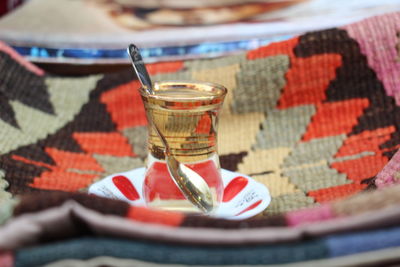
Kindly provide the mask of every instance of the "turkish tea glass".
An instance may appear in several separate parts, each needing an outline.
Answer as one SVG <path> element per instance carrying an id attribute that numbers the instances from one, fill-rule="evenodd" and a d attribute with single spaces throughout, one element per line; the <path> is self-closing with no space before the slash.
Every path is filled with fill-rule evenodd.
<path id="1" fill-rule="evenodd" d="M 168 143 L 171 155 L 183 164 L 199 174 L 209 186 L 211 191 L 215 210 L 222 199 L 223 187 L 217 150 L 217 134 L 218 116 L 227 91 L 225 87 L 212 83 L 188 82 L 158 82 L 153 85 L 154 94 L 150 94 L 142 87 L 140 91 L 149 123 L 148 130 L 148 157 L 143 190 L 143 195 L 149 207 L 187 212 L 202 212 L 191 203 L 182 193 L 169 173 L 164 154 L 165 148 L 152 124 L 155 124 Z"/>

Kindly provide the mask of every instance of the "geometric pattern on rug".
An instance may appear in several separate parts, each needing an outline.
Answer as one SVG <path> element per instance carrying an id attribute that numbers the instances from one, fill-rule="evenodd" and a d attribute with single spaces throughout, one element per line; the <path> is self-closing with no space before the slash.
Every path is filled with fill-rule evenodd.
<path id="1" fill-rule="evenodd" d="M 270 207 L 266 211 L 266 215 L 302 208 L 348 196 L 364 190 L 374 188 L 374 177 L 385 165 L 399 147 L 400 139 L 400 119 L 396 116 L 400 111 L 393 97 L 386 94 L 385 88 L 361 51 L 357 41 L 349 36 L 344 29 L 333 29 L 307 34 L 238 55 L 223 58 L 168 62 L 149 64 L 149 72 L 155 80 L 192 79 L 222 83 L 228 87 L 229 92 L 220 118 L 219 143 L 221 165 L 226 168 L 248 174 L 258 181 L 267 185 L 273 197 Z M 15 194 L 53 190 L 70 191 L 84 191 L 93 182 L 113 172 L 122 171 L 144 165 L 146 132 L 147 123 L 141 98 L 137 90 L 139 86 L 132 71 L 79 78 L 52 77 L 47 75 L 40 76 L 31 72 L 27 76 L 24 67 L 4 54 L 0 55 L 16 74 L 26 77 L 26 84 L 38 84 L 38 95 L 28 99 L 17 97 L 9 92 L 19 83 L 1 87 L 0 94 L 7 97 L 7 102 L 0 111 L 1 137 L 9 136 L 0 153 L 0 167 L 3 178 L 9 185 L 7 191 Z M 26 125 L 28 121 L 34 128 L 29 140 Z"/>

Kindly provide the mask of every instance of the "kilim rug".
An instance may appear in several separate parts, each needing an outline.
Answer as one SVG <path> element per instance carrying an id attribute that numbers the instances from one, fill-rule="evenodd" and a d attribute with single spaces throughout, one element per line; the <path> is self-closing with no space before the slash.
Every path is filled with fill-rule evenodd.
<path id="1" fill-rule="evenodd" d="M 365 189 L 374 177 L 386 164 L 400 144 L 400 136 L 398 132 L 400 108 L 396 103 L 396 89 L 400 87 L 396 47 L 396 24 L 399 15 L 395 14 L 386 18 L 391 23 L 383 23 L 387 32 L 392 28 L 392 37 L 376 27 L 364 30 L 371 20 L 342 29 L 335 29 L 307 34 L 284 42 L 276 43 L 241 55 L 209 60 L 183 61 L 153 64 L 148 67 L 155 80 L 174 80 L 179 79 L 217 82 L 226 86 L 229 90 L 219 125 L 219 151 L 222 168 L 242 172 L 267 185 L 274 197 L 267 213 L 288 211 L 350 195 Z M 2 79 L 1 96 L 1 149 L 0 166 L 3 180 L 9 183 L 8 192 L 15 194 L 47 190 L 84 191 L 91 183 L 113 172 L 124 171 L 144 165 L 146 130 L 147 124 L 142 103 L 137 90 L 139 85 L 131 71 L 110 75 L 101 75 L 82 78 L 63 78 L 46 75 L 42 71 L 24 66 L 7 53 L 3 45 L 1 56 Z M 383 43 L 391 37 L 394 43 Z"/>
<path id="2" fill-rule="evenodd" d="M 229 221 L 129 207 L 126 203 L 89 196 L 85 192 L 92 183 L 112 173 L 130 170 L 144 165 L 146 154 L 146 120 L 144 110 L 138 91 L 139 83 L 130 70 L 121 73 L 73 78 L 51 76 L 27 62 L 4 44 L 0 46 L 0 217 L 4 222 L 10 215 L 15 216 L 0 231 L 8 237 L 8 241 L 0 241 L 0 248 L 15 249 L 26 245 L 73 236 L 97 233 L 121 237 L 173 240 L 177 242 L 232 244 L 288 242 L 309 237 L 317 238 L 332 233 L 358 231 L 399 225 L 400 211 L 397 207 L 400 202 L 400 186 L 386 187 L 399 181 L 400 154 L 394 154 L 400 146 L 400 71 L 399 52 L 400 12 L 368 19 L 345 27 L 309 33 L 245 53 L 222 58 L 157 63 L 147 66 L 154 80 L 194 80 L 216 82 L 225 85 L 229 90 L 219 122 L 219 151 L 222 168 L 247 174 L 268 187 L 272 196 L 271 205 L 257 218 L 245 221 Z M 51 228 L 36 236 L 22 228 L 18 234 L 18 221 L 30 222 L 35 213 L 49 219 L 35 222 Z M 325 252 L 316 256 L 293 258 L 291 262 L 336 256 Z M 316 239 L 308 244 L 311 250 L 330 241 Z M 168 230 L 145 228 L 149 225 L 169 226 Z M 171 226 L 190 229 L 198 227 L 206 232 L 183 229 L 169 230 Z M 275 263 L 260 260 L 242 262 L 246 264 Z M 210 261 L 196 262 L 200 264 L 224 264 L 228 262 Z M 255 229 L 253 234 L 236 231 L 242 228 Z M 68 219 L 76 226 L 58 224 Z M 21 233 L 27 233 L 32 239 L 20 239 Z M 218 228 L 231 229 L 231 237 Z M 397 240 L 382 248 L 400 245 Z M 61 232 L 54 229 L 69 229 L 71 232 Z M 170 261 L 183 264 L 188 262 Z"/>

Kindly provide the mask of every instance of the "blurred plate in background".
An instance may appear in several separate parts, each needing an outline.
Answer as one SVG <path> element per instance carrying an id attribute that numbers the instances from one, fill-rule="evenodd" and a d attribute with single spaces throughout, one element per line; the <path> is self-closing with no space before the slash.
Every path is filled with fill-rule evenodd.
<path id="1" fill-rule="evenodd" d="M 217 1 L 203 0 L 199 1 L 165 0 L 140 1 L 136 0 L 30 0 L 12 12 L 0 18 L 0 40 L 6 42 L 31 61 L 39 63 L 84 64 L 128 64 L 129 62 L 125 49 L 129 43 L 135 43 L 142 49 L 145 60 L 149 62 L 193 58 L 214 57 L 256 48 L 274 41 L 280 41 L 307 31 L 338 26 L 362 19 L 366 17 L 400 9 L 396 0 L 361 0 L 280 0 L 250 1 L 223 0 Z"/>

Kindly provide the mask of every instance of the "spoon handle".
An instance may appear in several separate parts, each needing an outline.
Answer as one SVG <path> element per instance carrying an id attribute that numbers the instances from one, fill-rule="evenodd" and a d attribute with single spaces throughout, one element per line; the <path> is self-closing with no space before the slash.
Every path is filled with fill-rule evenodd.
<path id="1" fill-rule="evenodd" d="M 130 56 L 132 60 L 132 64 L 137 75 L 139 80 L 144 88 L 151 94 L 155 94 L 152 88 L 152 83 L 150 77 L 144 64 L 144 62 L 139 50 L 134 44 L 130 44 L 128 48 L 128 53 Z"/>

